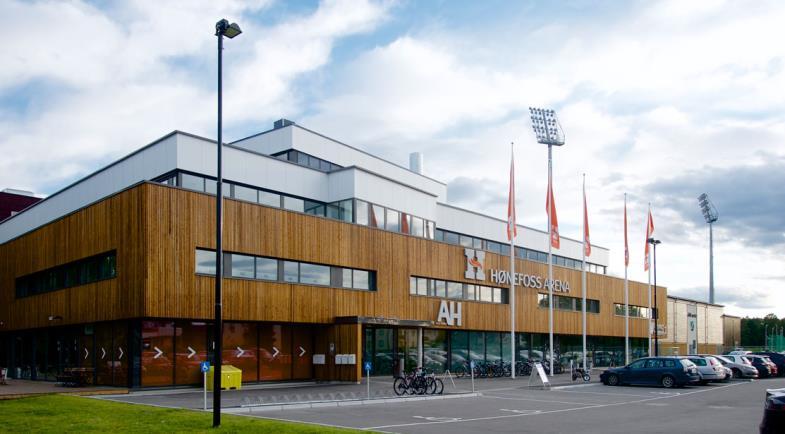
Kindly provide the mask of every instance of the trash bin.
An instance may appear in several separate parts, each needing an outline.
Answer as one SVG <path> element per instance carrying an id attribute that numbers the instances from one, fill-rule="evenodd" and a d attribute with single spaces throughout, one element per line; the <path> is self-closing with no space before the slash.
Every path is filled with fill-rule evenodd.
<path id="1" fill-rule="evenodd" d="M 242 371 L 239 369 L 231 365 L 222 365 L 221 386 L 221 390 L 237 390 L 241 389 L 242 377 Z M 207 389 L 211 391 L 213 390 L 214 366 L 210 366 L 207 376 Z"/>

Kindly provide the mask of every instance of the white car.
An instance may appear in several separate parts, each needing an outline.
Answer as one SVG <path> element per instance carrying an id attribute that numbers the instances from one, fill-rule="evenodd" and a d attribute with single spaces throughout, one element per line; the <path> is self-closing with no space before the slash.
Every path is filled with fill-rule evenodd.
<path id="1" fill-rule="evenodd" d="M 738 355 L 742 356 L 752 354 L 752 351 L 738 350 L 734 350 L 736 351 L 732 351 L 727 355 Z"/>
<path id="2" fill-rule="evenodd" d="M 757 370 L 746 357 L 737 355 L 713 355 L 727 368 L 731 368 L 734 378 L 758 378 L 758 372 Z"/>
<path id="3" fill-rule="evenodd" d="M 695 355 L 690 355 L 686 357 L 697 366 L 699 374 L 701 378 L 700 384 L 704 385 L 710 382 L 724 381 L 726 378 L 726 374 L 724 369 L 719 361 L 713 357 L 709 356 L 704 357 Z"/>

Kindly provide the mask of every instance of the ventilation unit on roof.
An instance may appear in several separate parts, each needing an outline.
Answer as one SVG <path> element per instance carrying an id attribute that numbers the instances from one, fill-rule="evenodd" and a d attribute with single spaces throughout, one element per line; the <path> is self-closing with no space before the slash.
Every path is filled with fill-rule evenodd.
<path id="1" fill-rule="evenodd" d="M 294 124 L 296 123 L 290 120 L 282 118 L 274 122 L 274 129 L 277 129 L 289 126 Z"/>
<path id="2" fill-rule="evenodd" d="M 410 170 L 418 174 L 423 174 L 423 154 L 419 152 L 410 153 Z"/>

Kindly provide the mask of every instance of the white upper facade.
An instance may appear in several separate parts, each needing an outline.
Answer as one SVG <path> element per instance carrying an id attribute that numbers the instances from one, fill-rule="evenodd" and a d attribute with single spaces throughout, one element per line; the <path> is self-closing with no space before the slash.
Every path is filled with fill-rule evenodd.
<path id="1" fill-rule="evenodd" d="M 506 221 L 452 206 L 446 203 L 446 184 L 288 122 L 284 126 L 225 145 L 223 153 L 223 176 L 226 181 L 319 202 L 329 203 L 350 199 L 359 199 L 435 223 L 436 228 L 506 244 Z M 174 171 L 183 171 L 215 178 L 216 172 L 216 141 L 176 131 L 61 190 L 14 216 L 0 222 L 0 244 L 144 181 L 154 180 Z M 272 155 L 289 150 L 295 150 L 340 166 L 326 171 L 303 166 Z M 519 225 L 517 245 L 534 250 L 547 251 L 548 233 Z M 561 249 L 552 251 L 556 255 L 581 260 L 582 242 L 561 237 Z M 607 267 L 609 252 L 605 248 L 593 246 L 590 262 Z"/>

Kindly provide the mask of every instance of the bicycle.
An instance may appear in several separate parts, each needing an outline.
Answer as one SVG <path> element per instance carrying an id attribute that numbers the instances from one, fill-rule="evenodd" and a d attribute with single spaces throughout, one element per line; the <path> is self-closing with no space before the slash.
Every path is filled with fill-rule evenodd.
<path id="1" fill-rule="evenodd" d="M 408 395 L 443 394 L 444 385 L 442 380 L 435 377 L 434 373 L 423 368 L 418 368 L 414 371 L 402 377 L 396 377 L 393 384 L 395 394 L 399 396 Z"/>

